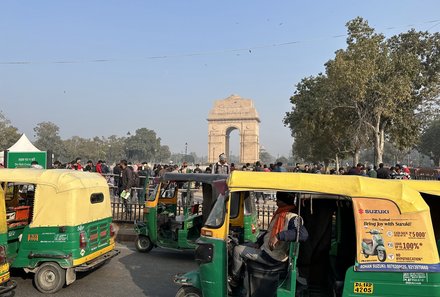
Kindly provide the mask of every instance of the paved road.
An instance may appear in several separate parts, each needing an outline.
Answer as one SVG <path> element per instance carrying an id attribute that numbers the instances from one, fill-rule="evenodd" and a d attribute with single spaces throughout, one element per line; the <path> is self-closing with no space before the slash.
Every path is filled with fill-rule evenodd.
<path id="1" fill-rule="evenodd" d="M 15 291 L 15 297 L 39 296 L 88 297 L 96 297 L 100 296 L 111 297 L 129 296 L 132 297 L 144 296 L 155 297 L 174 297 L 179 287 L 172 282 L 174 274 L 189 271 L 198 267 L 194 261 L 194 253 L 190 252 L 170 251 L 158 248 L 154 249 L 149 254 L 142 254 L 135 251 L 133 244 L 128 243 L 126 244 L 117 244 L 117 248 L 122 252 L 107 264 L 89 273 L 77 274 L 77 281 L 55 294 L 51 295 L 45 295 L 38 292 L 33 285 L 32 274 L 27 275 L 20 270 L 15 270 L 11 271 L 12 277 L 17 283 L 17 288 Z"/>

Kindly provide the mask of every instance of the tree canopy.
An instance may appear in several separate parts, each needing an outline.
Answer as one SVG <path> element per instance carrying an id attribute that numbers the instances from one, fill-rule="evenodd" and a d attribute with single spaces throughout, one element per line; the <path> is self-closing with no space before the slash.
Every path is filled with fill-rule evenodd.
<path id="1" fill-rule="evenodd" d="M 35 136 L 35 145 L 40 149 L 45 151 L 50 150 L 55 155 L 55 159 L 61 160 L 63 162 L 69 162 L 78 157 L 86 161 L 90 159 L 95 162 L 99 160 L 105 160 L 109 162 L 116 162 L 122 159 L 138 162 L 146 161 L 149 162 L 161 162 L 169 160 L 171 153 L 168 146 L 161 144 L 161 139 L 157 137 L 155 132 L 146 128 L 137 129 L 135 134 L 127 137 L 119 137 L 115 135 L 108 137 L 94 137 L 89 139 L 78 136 L 74 136 L 66 140 L 62 140 L 59 134 L 60 129 L 57 125 L 51 122 L 41 122 L 34 128 Z M 0 112 L 0 132 L 2 135 L 0 142 L 1 147 L 6 149 L 15 143 L 20 136 L 17 129 L 11 125 L 9 121 Z"/>
<path id="2" fill-rule="evenodd" d="M 303 79 L 296 87 L 295 94 L 291 97 L 292 111 L 286 113 L 284 124 L 290 128 L 295 139 L 294 154 L 310 161 L 322 161 L 331 160 L 348 153 L 355 157 L 355 163 L 361 149 L 373 146 L 377 163 L 381 163 L 384 152 L 384 144 L 388 140 L 400 148 L 411 148 L 417 143 L 422 127 L 438 105 L 440 90 L 440 33 L 417 32 L 413 30 L 386 39 L 383 35 L 375 32 L 364 19 L 359 17 L 347 22 L 347 49 L 336 50 L 335 57 L 325 64 L 325 73 Z"/>
<path id="3" fill-rule="evenodd" d="M 0 112 L 0 148 L 1 150 L 5 150 L 9 148 L 11 146 L 20 138 L 20 133 L 19 135 L 18 130 L 16 127 L 12 126 L 10 120 L 6 118 L 4 114 Z"/>

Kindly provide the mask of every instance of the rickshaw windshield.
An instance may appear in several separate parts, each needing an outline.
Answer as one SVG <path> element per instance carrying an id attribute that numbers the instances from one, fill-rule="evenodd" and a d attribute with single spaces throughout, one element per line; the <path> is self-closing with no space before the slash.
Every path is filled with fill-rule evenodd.
<path id="1" fill-rule="evenodd" d="M 157 184 L 157 186 L 156 184 L 151 192 L 150 192 L 148 197 L 147 198 L 148 201 L 154 201 L 157 194 L 157 192 L 159 188 L 159 184 Z"/>
<path id="2" fill-rule="evenodd" d="M 218 228 L 222 226 L 223 224 L 226 212 L 226 196 L 220 193 L 207 219 L 205 223 L 205 226 L 212 228 Z"/>
<path id="3" fill-rule="evenodd" d="M 160 196 L 162 198 L 173 198 L 175 195 L 175 191 L 177 191 L 177 183 L 173 181 L 171 181 L 166 184 L 167 185 L 162 185 Z"/>

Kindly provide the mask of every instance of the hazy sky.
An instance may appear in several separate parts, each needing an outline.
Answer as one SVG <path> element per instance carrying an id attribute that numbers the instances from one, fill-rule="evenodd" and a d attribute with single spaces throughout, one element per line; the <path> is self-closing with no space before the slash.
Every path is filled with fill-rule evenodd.
<path id="1" fill-rule="evenodd" d="M 207 156 L 207 117 L 214 101 L 236 94 L 253 100 L 261 119 L 260 142 L 273 156 L 288 155 L 292 142 L 289 129 L 283 126 L 282 119 L 291 106 L 289 100 L 297 83 L 304 77 L 316 74 L 324 69 L 323 64 L 333 57 L 336 50 L 345 47 L 345 23 L 357 16 L 365 17 L 376 30 L 390 36 L 414 28 L 433 32 L 440 30 L 440 1 L 371 0 L 367 1 L 196 1 L 189 0 L 169 1 L 60 1 L 11 1 L 1 0 L 0 8 L 0 109 L 13 124 L 33 140 L 33 128 L 41 121 L 51 121 L 58 125 L 63 139 L 76 135 L 84 137 L 122 135 L 143 127 L 154 130 L 166 145 L 175 153 L 184 152 L 186 142 L 189 152 Z M 232 134 L 232 154 L 238 154 L 238 131 Z"/>

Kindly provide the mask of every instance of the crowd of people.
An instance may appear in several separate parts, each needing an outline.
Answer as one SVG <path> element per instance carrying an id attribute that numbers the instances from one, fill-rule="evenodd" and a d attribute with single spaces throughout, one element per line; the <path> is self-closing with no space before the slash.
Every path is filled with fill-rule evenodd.
<path id="1" fill-rule="evenodd" d="M 388 168 L 381 162 L 378 167 L 371 164 L 367 166 L 359 162 L 356 166 L 348 167 L 350 166 L 345 167 L 341 166 L 338 170 L 334 169 L 330 169 L 329 174 L 348 175 L 356 175 L 369 177 L 373 178 L 388 179 L 411 179 L 410 169 L 405 165 L 397 164 Z M 292 172 L 316 173 L 319 174 L 323 173 L 321 165 L 315 164 L 311 167 L 306 164 L 302 169 L 298 162 Z"/>

